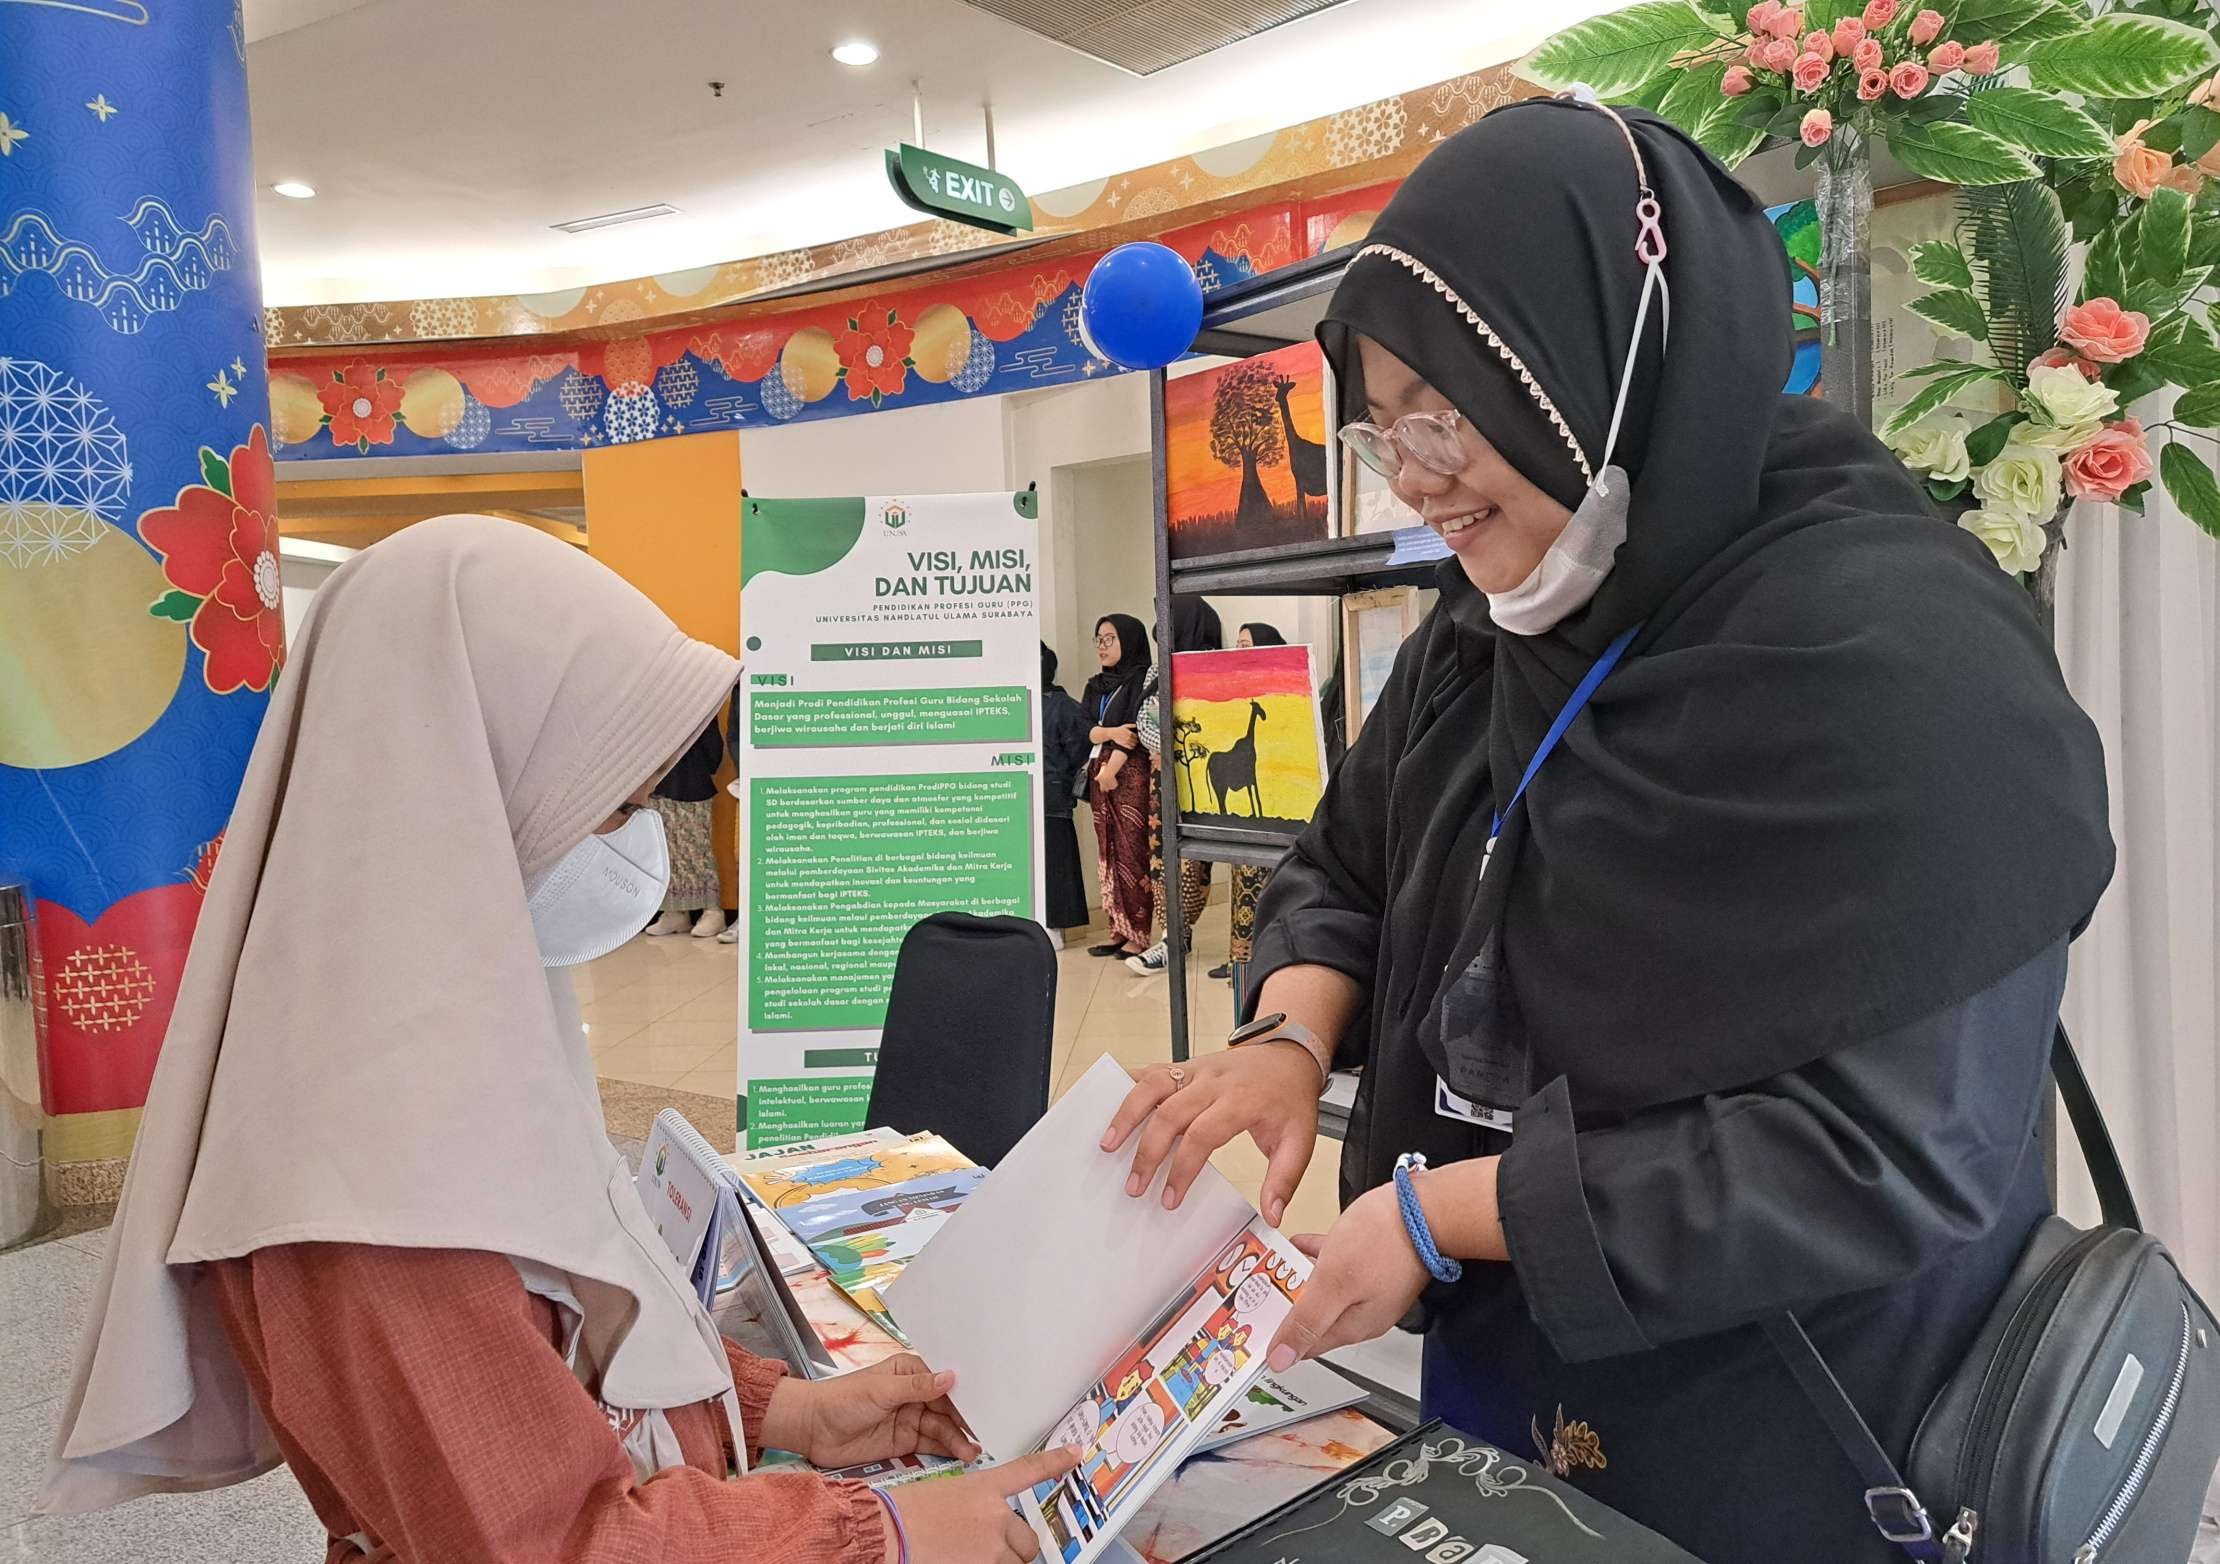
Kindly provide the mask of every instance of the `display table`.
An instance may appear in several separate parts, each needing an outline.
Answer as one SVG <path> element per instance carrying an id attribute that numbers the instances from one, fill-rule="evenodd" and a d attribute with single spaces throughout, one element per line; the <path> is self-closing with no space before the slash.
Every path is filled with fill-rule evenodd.
<path id="1" fill-rule="evenodd" d="M 1190 1459 L 1154 1496 L 1120 1538 L 1151 1564 L 1174 1564 L 1357 1462 L 1390 1442 L 1396 1433 L 1362 1408 L 1351 1408 L 1263 1434 Z M 837 1291 L 823 1271 L 788 1278 L 798 1303 L 830 1357 L 844 1371 L 863 1368 L 905 1350 Z M 769 1328 L 737 1304 L 716 1311 L 716 1323 L 728 1337 L 754 1351 L 776 1356 Z"/>

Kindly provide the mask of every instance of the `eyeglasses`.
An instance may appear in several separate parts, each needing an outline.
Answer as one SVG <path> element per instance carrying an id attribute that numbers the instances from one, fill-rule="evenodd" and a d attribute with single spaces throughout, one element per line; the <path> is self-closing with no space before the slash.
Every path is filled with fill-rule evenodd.
<path id="1" fill-rule="evenodd" d="M 1339 439 L 1369 468 L 1392 483 L 1401 476 L 1406 459 L 1439 476 L 1454 476 L 1468 466 L 1469 458 L 1457 433 L 1464 419 L 1457 409 L 1409 413 L 1387 428 L 1364 422 L 1345 425 L 1339 432 Z"/>

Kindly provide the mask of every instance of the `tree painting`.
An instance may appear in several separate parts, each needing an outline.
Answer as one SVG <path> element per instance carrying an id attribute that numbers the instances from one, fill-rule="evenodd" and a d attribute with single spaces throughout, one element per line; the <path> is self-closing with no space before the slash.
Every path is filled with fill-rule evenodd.
<path id="1" fill-rule="evenodd" d="M 1188 798 L 1193 796 L 1194 783 L 1191 768 L 1197 762 L 1206 759 L 1210 752 L 1201 742 L 1202 722 L 1196 718 L 1179 718 L 1174 725 L 1174 755 L 1183 775 L 1185 787 L 1181 797 Z"/>
<path id="2" fill-rule="evenodd" d="M 1282 464 L 1285 450 L 1279 422 L 1277 395 L 1273 370 L 1263 362 L 1247 361 L 1228 370 L 1218 383 L 1210 424 L 1210 449 L 1220 463 L 1241 468 L 1241 486 L 1235 516 L 1236 527 L 1270 524 L 1275 516 L 1273 501 L 1261 481 L 1261 468 Z"/>

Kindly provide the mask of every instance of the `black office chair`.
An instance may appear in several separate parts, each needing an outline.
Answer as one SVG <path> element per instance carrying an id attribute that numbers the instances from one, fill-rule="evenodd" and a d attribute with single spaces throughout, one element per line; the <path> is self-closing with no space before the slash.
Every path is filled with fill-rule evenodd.
<path id="1" fill-rule="evenodd" d="M 1055 947 L 1039 924 L 1013 916 L 985 918 L 945 911 L 923 919 L 906 934 L 897 959 L 865 1123 L 904 1131 L 936 1131 L 982 1166 L 994 1166 L 1045 1113 L 1049 1100 L 1057 968 Z"/>

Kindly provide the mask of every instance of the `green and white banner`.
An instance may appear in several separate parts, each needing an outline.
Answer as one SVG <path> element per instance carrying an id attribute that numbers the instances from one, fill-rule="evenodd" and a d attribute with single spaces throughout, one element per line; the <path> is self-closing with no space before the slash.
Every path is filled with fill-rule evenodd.
<path id="1" fill-rule="evenodd" d="M 741 1144 L 761 1149 L 862 1127 L 896 954 L 909 928 L 935 911 L 1042 917 L 1037 501 L 1029 492 L 744 503 L 741 608 L 747 668 L 739 770 L 742 962 L 738 1089 Z"/>

